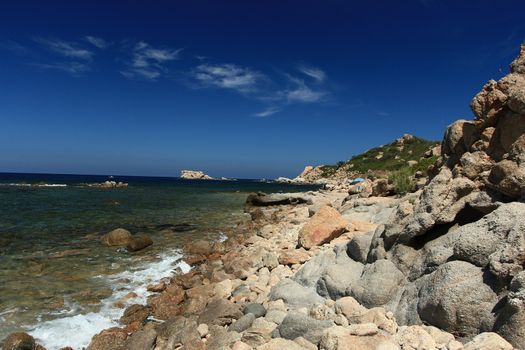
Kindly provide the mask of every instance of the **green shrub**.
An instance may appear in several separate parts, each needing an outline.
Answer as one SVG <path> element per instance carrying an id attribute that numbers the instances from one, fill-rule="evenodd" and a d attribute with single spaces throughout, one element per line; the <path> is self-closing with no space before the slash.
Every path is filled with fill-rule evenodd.
<path id="1" fill-rule="evenodd" d="M 415 189 L 415 182 L 413 176 L 413 170 L 410 168 L 404 168 L 394 172 L 389 175 L 389 180 L 394 186 L 395 191 L 399 194 L 403 194 L 411 192 Z"/>

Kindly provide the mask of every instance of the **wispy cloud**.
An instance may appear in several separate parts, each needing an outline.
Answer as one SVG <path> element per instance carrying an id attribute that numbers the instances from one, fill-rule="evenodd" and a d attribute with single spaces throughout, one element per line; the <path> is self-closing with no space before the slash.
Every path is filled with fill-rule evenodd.
<path id="1" fill-rule="evenodd" d="M 83 48 L 78 45 L 74 43 L 67 42 L 59 39 L 49 39 L 37 37 L 33 39 L 41 45 L 47 49 L 68 58 L 76 59 L 80 59 L 88 61 L 91 60 L 94 54 L 93 52 Z"/>
<path id="2" fill-rule="evenodd" d="M 322 90 L 315 90 L 307 85 L 304 80 L 289 76 L 290 80 L 295 87 L 288 89 L 284 91 L 287 101 L 291 103 L 297 102 L 302 103 L 309 103 L 318 102 L 322 100 L 329 92 Z"/>
<path id="3" fill-rule="evenodd" d="M 90 65 L 86 63 L 80 62 L 61 62 L 57 63 L 48 63 L 50 64 L 42 63 L 32 63 L 31 65 L 38 68 L 48 70 L 55 70 L 64 72 L 76 77 L 80 76 L 91 69 Z"/>
<path id="4" fill-rule="evenodd" d="M 180 58 L 181 49 L 162 48 L 162 49 L 152 47 L 150 44 L 141 41 L 134 46 L 131 61 L 128 65 L 130 66 L 126 70 L 121 72 L 126 78 L 141 78 L 149 80 L 154 80 L 161 76 L 161 74 L 167 71 L 166 63 Z"/>
<path id="5" fill-rule="evenodd" d="M 216 87 L 235 90 L 242 93 L 256 92 L 258 83 L 264 80 L 264 75 L 251 69 L 238 66 L 234 64 L 223 64 L 217 65 L 201 64 L 194 69 L 191 74 L 193 78 L 197 81 L 200 86 L 207 87 Z"/>
<path id="6" fill-rule="evenodd" d="M 107 41 L 104 39 L 99 37 L 89 36 L 85 36 L 85 40 L 94 46 L 100 49 L 104 49 L 112 45 L 112 43 Z"/>
<path id="7" fill-rule="evenodd" d="M 254 118 L 255 117 L 263 118 L 268 117 L 281 111 L 281 108 L 277 107 L 270 107 L 260 112 L 253 114 Z"/>
<path id="8" fill-rule="evenodd" d="M 4 42 L 0 42 L 0 49 L 2 50 L 6 50 L 16 55 L 23 56 L 29 55 L 33 52 L 29 48 L 17 42 L 10 40 Z"/>
<path id="9" fill-rule="evenodd" d="M 325 72 L 318 68 L 302 64 L 297 67 L 299 71 L 308 76 L 321 83 L 325 81 L 326 77 L 326 76 Z"/>

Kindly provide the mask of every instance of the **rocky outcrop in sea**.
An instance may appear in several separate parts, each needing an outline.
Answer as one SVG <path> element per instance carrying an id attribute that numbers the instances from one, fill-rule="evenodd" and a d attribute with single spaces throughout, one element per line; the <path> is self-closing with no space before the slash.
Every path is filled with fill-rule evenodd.
<path id="1" fill-rule="evenodd" d="M 215 179 L 201 171 L 189 170 L 182 170 L 180 174 L 180 178 L 184 179 L 197 180 L 212 180 Z"/>

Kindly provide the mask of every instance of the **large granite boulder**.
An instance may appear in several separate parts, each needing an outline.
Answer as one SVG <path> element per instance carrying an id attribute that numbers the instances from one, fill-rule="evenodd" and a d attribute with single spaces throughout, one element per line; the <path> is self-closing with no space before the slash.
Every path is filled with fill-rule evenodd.
<path id="1" fill-rule="evenodd" d="M 324 206 L 315 213 L 303 227 L 299 233 L 299 244 L 306 249 L 329 242 L 343 233 L 351 229 L 350 223 L 345 219 L 341 215 L 337 210 L 329 206 Z"/>

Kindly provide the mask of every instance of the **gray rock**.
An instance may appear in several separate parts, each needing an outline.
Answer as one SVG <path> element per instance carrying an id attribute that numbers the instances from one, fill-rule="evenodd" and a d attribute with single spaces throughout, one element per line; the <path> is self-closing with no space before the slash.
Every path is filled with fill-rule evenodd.
<path id="1" fill-rule="evenodd" d="M 276 309 L 271 309 L 269 310 L 268 310 L 265 316 L 265 319 L 270 322 L 272 322 L 276 324 L 280 325 L 286 316 L 288 312 Z"/>
<path id="2" fill-rule="evenodd" d="M 223 299 L 215 299 L 208 304 L 205 309 L 203 313 L 199 316 L 198 323 L 200 324 L 204 323 L 210 325 L 217 325 L 222 326 L 226 325 L 231 324 L 234 319 L 238 319 L 243 316 L 239 305 Z"/>
<path id="3" fill-rule="evenodd" d="M 134 333 L 126 340 L 126 349 L 131 350 L 149 350 L 153 349 L 157 335 L 155 331 L 151 329 L 147 330 L 141 330 Z"/>
<path id="4" fill-rule="evenodd" d="M 317 303 L 321 303 L 325 300 L 312 289 L 305 287 L 290 279 L 284 279 L 275 286 L 272 289 L 269 295 L 270 300 L 275 300 L 282 299 L 291 308 L 296 308 L 305 307 Z"/>
<path id="5" fill-rule="evenodd" d="M 324 330 L 335 325 L 332 321 L 326 320 L 316 320 L 307 316 L 302 313 L 291 311 L 285 318 L 278 329 L 281 337 L 287 339 L 292 340 L 301 337 L 315 344 L 318 344 L 323 334 Z"/>
<path id="6" fill-rule="evenodd" d="M 392 302 L 402 291 L 401 287 L 405 280 L 403 273 L 389 260 L 378 260 L 371 264 L 365 265 L 361 278 L 358 285 L 352 287 L 352 295 L 362 304 L 368 308 L 379 306 L 383 306 Z"/>
<path id="7" fill-rule="evenodd" d="M 363 263 L 366 263 L 368 254 L 372 240 L 373 234 L 365 234 L 367 235 L 362 235 L 354 237 L 348 244 L 347 248 L 347 252 L 350 257 L 356 261 Z"/>
<path id="8" fill-rule="evenodd" d="M 255 315 L 251 313 L 247 313 L 240 318 L 235 322 L 228 327 L 228 331 L 232 331 L 236 332 L 241 333 L 248 329 L 252 324 L 256 317 Z"/>
<path id="9" fill-rule="evenodd" d="M 469 263 L 461 261 L 452 261 L 441 266 L 424 281 L 419 293 L 418 310 L 421 320 L 449 332 L 457 332 L 461 334 L 472 335 L 491 330 L 494 323 L 494 316 L 492 312 L 498 300 L 496 294 L 484 282 L 483 273 L 481 269 Z"/>
<path id="10" fill-rule="evenodd" d="M 251 303 L 247 305 L 246 305 L 243 311 L 244 314 L 253 314 L 256 318 L 260 317 L 264 317 L 266 314 L 266 309 L 262 304 L 256 303 Z"/>

